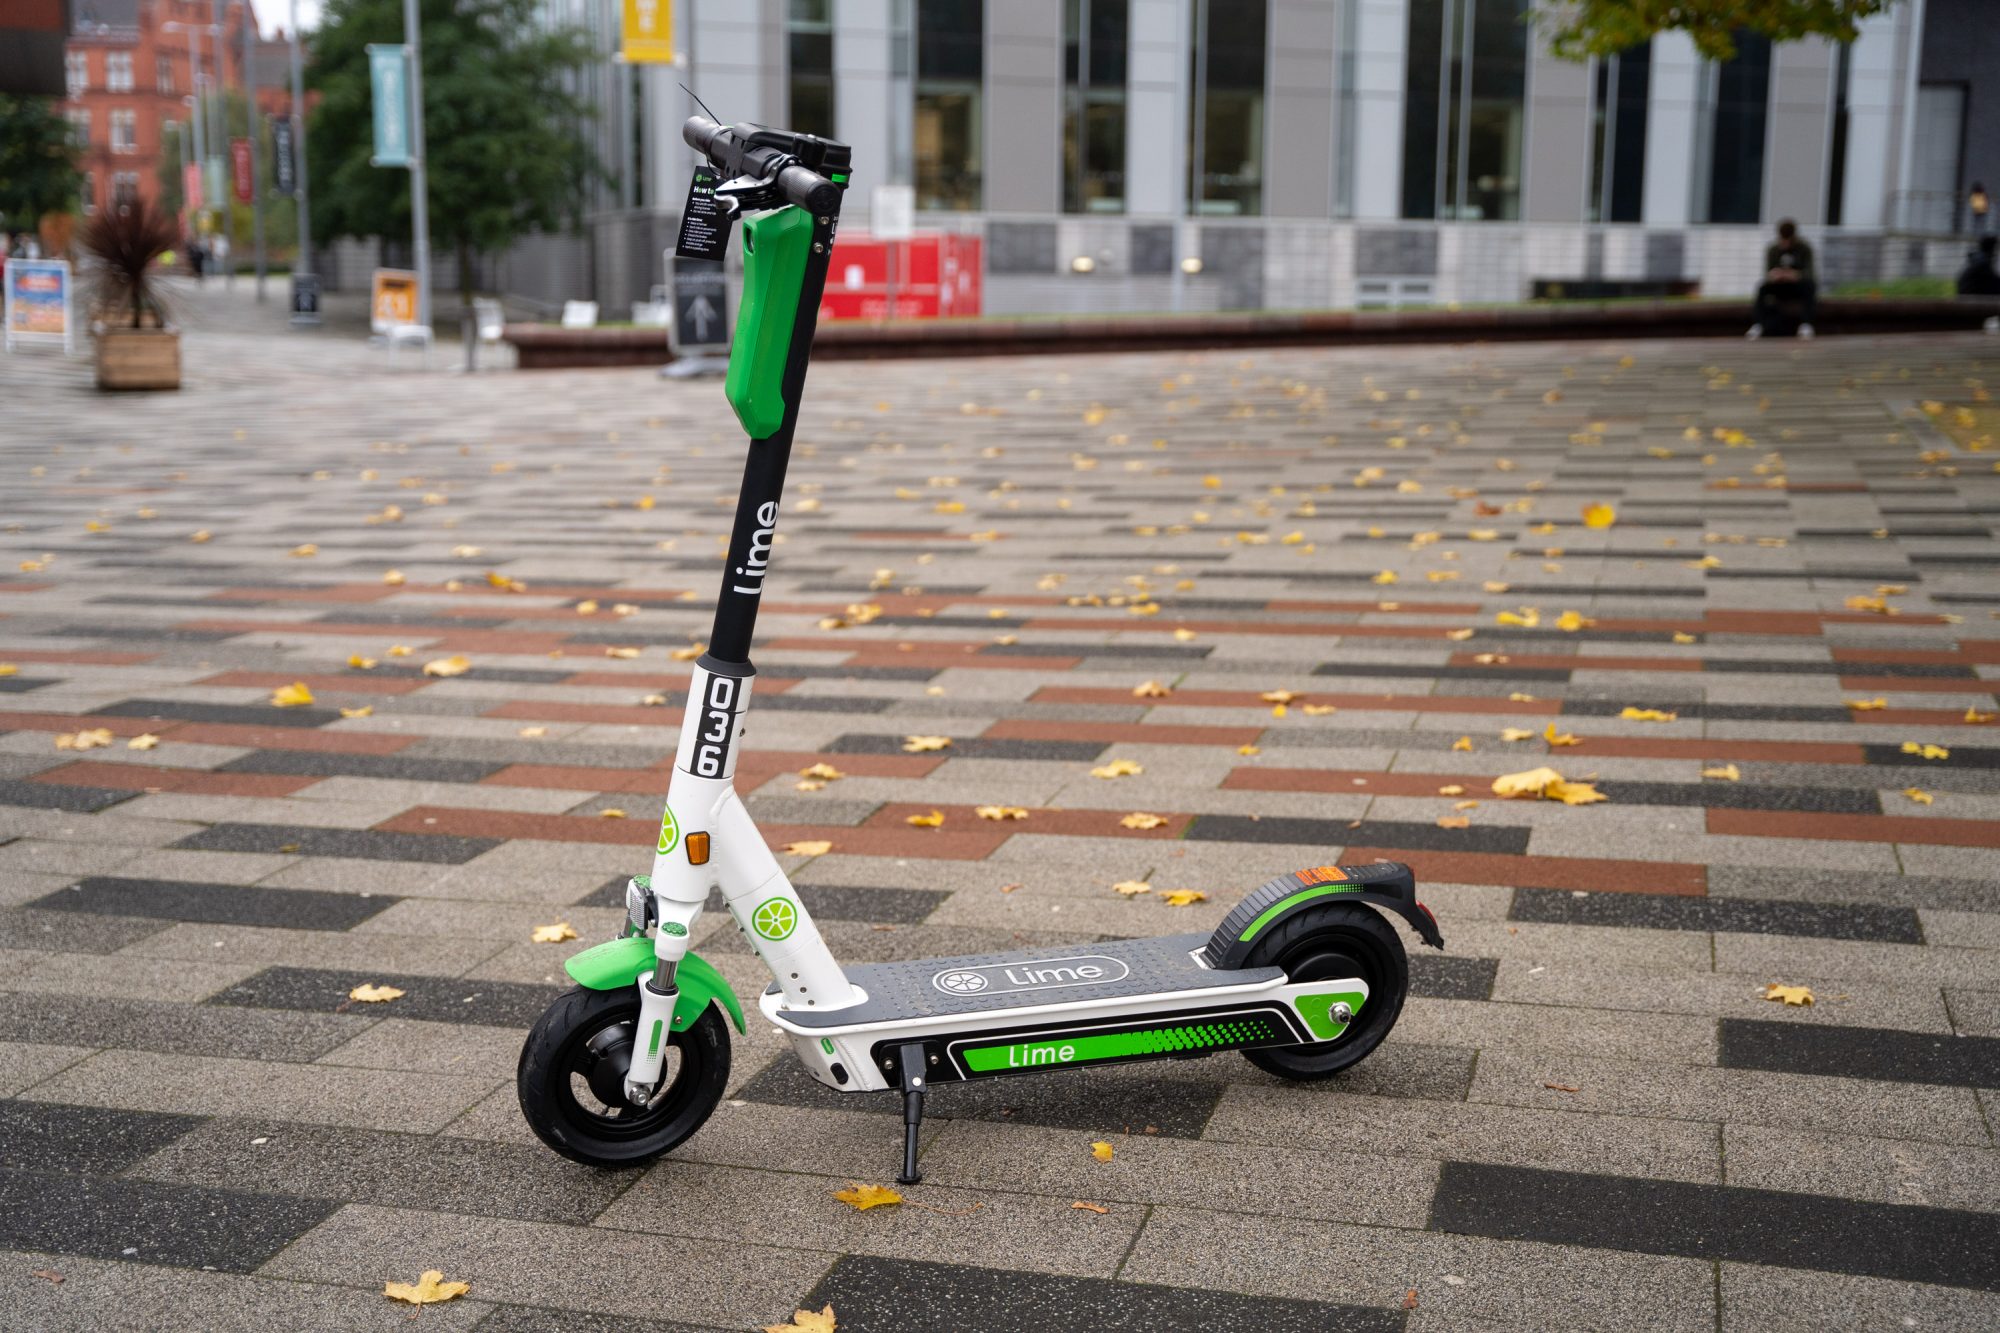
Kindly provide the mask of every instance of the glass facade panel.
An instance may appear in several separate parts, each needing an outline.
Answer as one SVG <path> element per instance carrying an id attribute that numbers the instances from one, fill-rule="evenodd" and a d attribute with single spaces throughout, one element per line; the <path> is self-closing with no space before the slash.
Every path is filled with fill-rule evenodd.
<path id="1" fill-rule="evenodd" d="M 1771 56 L 1770 40 L 1747 32 L 1735 34 L 1736 56 L 1715 68 L 1707 221 L 1714 223 L 1755 224 L 1761 217 Z"/>
<path id="2" fill-rule="evenodd" d="M 1521 160 L 1524 134 L 1529 0 L 1411 0 L 1406 53 L 1403 215 L 1411 218 L 1514 219 L 1519 217 Z"/>
<path id="3" fill-rule="evenodd" d="M 834 115 L 833 30 L 834 0 L 789 0 L 787 32 L 790 106 L 786 128 L 836 139 Z"/>
<path id="4" fill-rule="evenodd" d="M 1592 182 L 1586 205 L 1587 220 L 1594 222 L 1636 222 L 1642 219 L 1646 132 L 1650 86 L 1651 56 L 1650 41 L 1597 64 L 1594 72 Z"/>
<path id="5" fill-rule="evenodd" d="M 917 207 L 929 210 L 977 210 L 982 204 L 983 0 L 918 0 L 916 7 L 916 72 L 912 139 Z"/>
<path id="6" fill-rule="evenodd" d="M 1067 0 L 1065 10 L 1065 114 L 1063 135 L 1064 207 L 1069 212 L 1123 213 L 1125 206 L 1125 158 L 1129 0 Z"/>
<path id="7" fill-rule="evenodd" d="M 1254 215 L 1261 212 L 1267 39 L 1267 6 L 1264 0 L 1194 0 L 1191 85 L 1194 93 L 1189 123 L 1189 201 L 1194 213 L 1221 215 Z"/>

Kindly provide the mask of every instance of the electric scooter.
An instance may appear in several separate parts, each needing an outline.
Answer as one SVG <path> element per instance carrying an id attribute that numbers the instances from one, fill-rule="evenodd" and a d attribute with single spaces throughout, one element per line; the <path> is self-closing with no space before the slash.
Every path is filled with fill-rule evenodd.
<path id="1" fill-rule="evenodd" d="M 715 887 L 739 930 L 775 978 L 757 1001 L 816 1081 L 841 1092 L 900 1091 L 905 1115 L 901 1183 L 918 1182 L 917 1145 L 926 1089 L 940 1083 L 1238 1050 L 1257 1067 L 1289 1080 L 1323 1080 L 1361 1061 L 1387 1037 L 1402 1008 L 1409 975 L 1402 941 L 1385 914 L 1402 918 L 1430 947 L 1444 947 L 1404 865 L 1319 866 L 1280 875 L 1245 895 L 1214 932 L 841 968 L 734 789 L 733 774 L 756 673 L 748 660 L 820 302 L 850 167 L 849 146 L 828 139 L 694 116 L 683 133 L 701 157 L 681 241 L 716 254 L 736 216 L 744 218 L 743 296 L 724 392 L 751 441 L 708 650 L 695 664 L 651 873 L 629 880 L 622 933 L 567 960 L 576 987 L 557 998 L 530 1031 L 518 1064 L 518 1100 L 533 1131 L 554 1151 L 585 1164 L 626 1167 L 667 1153 L 697 1131 L 718 1104 L 729 1078 L 729 1023 L 744 1032 L 744 1008 L 715 968 L 689 949 L 690 933 Z"/>

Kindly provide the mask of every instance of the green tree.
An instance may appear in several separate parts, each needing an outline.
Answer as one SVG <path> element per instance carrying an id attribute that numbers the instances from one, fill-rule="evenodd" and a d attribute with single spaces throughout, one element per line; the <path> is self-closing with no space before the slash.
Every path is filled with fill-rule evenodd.
<path id="1" fill-rule="evenodd" d="M 70 212 L 80 197 L 82 178 L 77 164 L 78 150 L 69 122 L 55 111 L 52 99 L 0 95 L 0 226 L 16 230 L 31 230 L 45 213 Z"/>
<path id="2" fill-rule="evenodd" d="M 502 249 L 529 232 L 555 230 L 579 221 L 588 185 L 604 174 L 580 129 L 590 110 L 572 93 L 569 75 L 599 58 L 581 29 L 548 27 L 543 0 L 420 0 L 423 100 L 427 150 L 429 221 L 433 242 L 459 256 L 461 293 L 469 301 L 475 257 Z M 307 133 L 315 226 L 324 236 L 408 235 L 410 224 L 408 172 L 372 166 L 373 120 L 367 44 L 403 41 L 401 0 L 329 0 L 311 46 L 310 85 L 322 94 Z"/>
<path id="3" fill-rule="evenodd" d="M 1549 30 L 1554 53 L 1571 59 L 1612 55 L 1672 29 L 1688 32 L 1702 56 L 1722 62 L 1735 54 L 1733 35 L 1740 31 L 1755 32 L 1779 43 L 1816 35 L 1844 43 L 1854 41 L 1859 21 L 1892 8 L 1899 0 L 1556 0 L 1535 10 L 1536 19 Z"/>

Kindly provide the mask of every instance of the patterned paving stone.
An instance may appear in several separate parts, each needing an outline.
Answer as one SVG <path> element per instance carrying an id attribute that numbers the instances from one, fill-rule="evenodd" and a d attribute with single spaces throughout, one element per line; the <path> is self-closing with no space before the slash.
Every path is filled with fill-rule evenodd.
<path id="1" fill-rule="evenodd" d="M 175 1267 L 250 1272 L 333 1212 L 336 1206 L 327 1200 L 261 1195 L 119 1179 L 64 1177 L 58 1182 L 39 1173 L 0 1171 L 0 1244 L 12 1249 L 55 1251 L 105 1259 L 123 1258 Z"/>
<path id="2" fill-rule="evenodd" d="M 88 914 L 100 917 L 150 917 L 173 921 L 266 925 L 333 931 L 346 931 L 395 904 L 398 899 L 298 890 L 261 889 L 247 886 L 93 876 L 30 904 L 42 910 Z"/>
<path id="3" fill-rule="evenodd" d="M 357 1006 L 348 993 L 361 985 L 389 986 L 405 992 L 389 1002 L 395 1017 L 441 1022 L 525 1027 L 532 1023 L 554 996 L 558 988 L 501 982 L 473 982 L 445 977 L 335 971 L 293 967 L 267 968 L 212 995 L 209 1004 L 328 1013 L 354 1012 Z M 373 1005 L 362 1011 L 378 1017 L 393 1016 L 385 1005 Z"/>

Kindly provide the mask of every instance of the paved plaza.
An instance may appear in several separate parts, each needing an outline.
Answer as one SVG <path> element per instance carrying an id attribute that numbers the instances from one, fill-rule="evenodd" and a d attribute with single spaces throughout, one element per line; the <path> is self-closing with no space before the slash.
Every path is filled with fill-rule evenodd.
<path id="1" fill-rule="evenodd" d="M 1330 1084 L 1285 1085 L 1232 1054 L 936 1089 L 908 1201 L 859 1212 L 834 1192 L 892 1180 L 901 1126 L 893 1093 L 841 1097 L 815 1085 L 755 1013 L 716 1117 L 672 1157 L 644 1171 L 593 1171 L 543 1149 L 515 1106 L 515 1057 L 573 950 L 616 933 L 625 877 L 647 870 L 692 652 L 703 640 L 744 446 L 717 385 L 630 371 L 464 374 L 397 369 L 340 334 L 293 335 L 271 314 L 254 331 L 191 333 L 184 393 L 101 398 L 83 362 L 0 357 L 0 767 L 0 1325 L 13 1329 L 749 1330 L 832 1305 L 841 1330 L 1968 1330 L 2000 1327 L 2000 449 L 2000 339 L 1961 337 L 1252 351 L 824 364 L 813 370 L 755 655 L 761 674 L 738 785 L 843 961 L 884 961 L 1211 929 L 1246 891 L 1294 868 L 1387 858 L 1411 864 L 1448 947 L 1410 945 L 1412 996 L 1386 1045 Z M 769 978 L 723 913 L 705 915 L 695 943 L 748 1001 Z M 1547 765 L 1607 800 L 1500 799 L 1494 779 Z M 470 1291 L 420 1311 L 381 1294 L 433 1268 Z"/>

